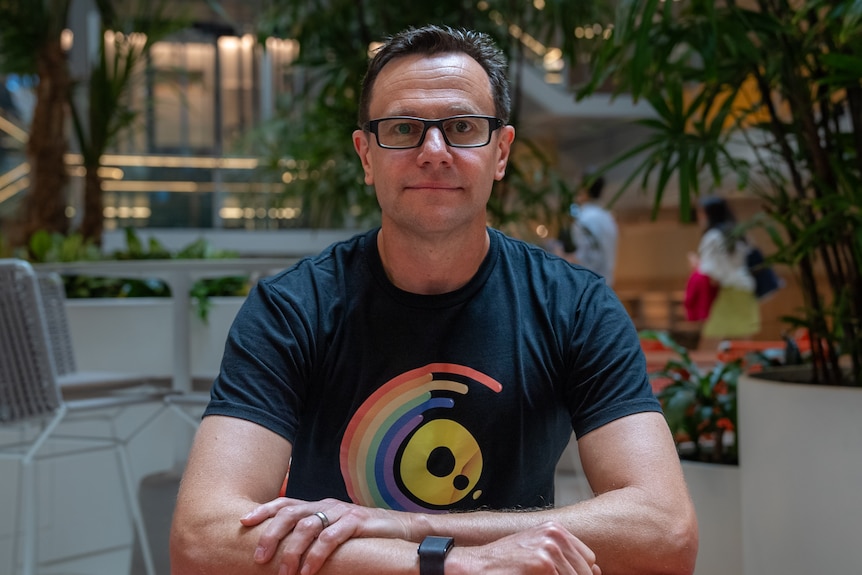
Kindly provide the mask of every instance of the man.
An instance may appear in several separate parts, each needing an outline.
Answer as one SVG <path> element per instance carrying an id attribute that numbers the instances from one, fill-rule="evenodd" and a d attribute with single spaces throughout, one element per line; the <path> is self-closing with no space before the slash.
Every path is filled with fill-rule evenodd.
<path id="1" fill-rule="evenodd" d="M 585 183 L 580 192 L 577 205 L 573 206 L 572 238 L 575 245 L 574 261 L 603 276 L 610 287 L 613 285 L 618 239 L 618 230 L 613 215 L 598 202 L 604 187 L 604 177 L 593 178 L 591 171 L 588 171 L 584 178 Z"/>
<path id="2" fill-rule="evenodd" d="M 382 226 L 333 247 L 256 286 L 232 326 L 211 401 L 194 442 L 178 498 L 172 532 L 172 565 L 174 574 L 443 574 L 537 574 L 692 573 L 697 544 L 696 522 L 669 431 L 650 388 L 636 332 L 618 300 L 598 276 L 486 227 L 486 208 L 493 182 L 503 177 L 513 140 L 504 59 L 485 35 L 431 26 L 396 35 L 374 56 L 364 82 L 354 143 L 369 185 L 374 186 L 382 211 Z M 574 429 L 595 499 L 553 509 L 554 468 Z M 285 497 L 277 496 L 289 466 Z"/>

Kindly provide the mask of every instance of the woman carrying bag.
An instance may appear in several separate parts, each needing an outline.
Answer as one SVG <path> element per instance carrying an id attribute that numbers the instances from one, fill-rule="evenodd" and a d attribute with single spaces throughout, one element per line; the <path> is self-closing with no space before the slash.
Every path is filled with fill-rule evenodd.
<path id="1" fill-rule="evenodd" d="M 743 338 L 759 333 L 761 325 L 759 304 L 755 291 L 755 280 L 746 263 L 750 245 L 736 231 L 736 220 L 725 199 L 710 195 L 700 201 L 701 221 L 705 222 L 705 229 L 698 248 L 699 271 L 718 285 L 718 292 L 711 306 L 702 331 L 703 341 L 709 345 L 724 339 Z"/>

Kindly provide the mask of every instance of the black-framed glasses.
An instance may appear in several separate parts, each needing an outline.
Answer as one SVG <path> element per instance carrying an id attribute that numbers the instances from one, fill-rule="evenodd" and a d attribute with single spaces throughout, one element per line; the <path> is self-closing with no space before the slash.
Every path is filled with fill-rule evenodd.
<path id="1" fill-rule="evenodd" d="M 451 117 L 433 120 L 406 116 L 382 118 L 369 121 L 365 124 L 364 129 L 374 134 L 380 147 L 390 149 L 406 149 L 420 147 L 423 143 L 428 129 L 432 127 L 438 128 L 448 146 L 459 148 L 483 147 L 489 143 L 492 133 L 504 125 L 503 120 L 492 116 L 476 115 L 460 115 Z"/>

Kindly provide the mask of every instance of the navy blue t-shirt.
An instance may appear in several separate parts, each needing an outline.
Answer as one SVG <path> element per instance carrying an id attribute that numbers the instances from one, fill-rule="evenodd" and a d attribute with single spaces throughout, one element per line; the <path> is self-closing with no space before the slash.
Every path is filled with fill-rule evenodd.
<path id="1" fill-rule="evenodd" d="M 364 505 L 422 512 L 480 508 L 507 509 L 542 507 L 553 504 L 554 470 L 573 430 L 578 437 L 625 415 L 661 409 L 650 387 L 638 336 L 622 304 L 600 276 L 490 228 L 490 250 L 472 281 L 454 292 L 438 295 L 418 295 L 398 289 L 386 278 L 377 249 L 377 230 L 358 235 L 257 284 L 242 307 L 228 335 L 223 362 L 205 415 L 226 415 L 251 420 L 286 438 L 294 446 L 286 495 L 307 500 L 331 497 Z"/>

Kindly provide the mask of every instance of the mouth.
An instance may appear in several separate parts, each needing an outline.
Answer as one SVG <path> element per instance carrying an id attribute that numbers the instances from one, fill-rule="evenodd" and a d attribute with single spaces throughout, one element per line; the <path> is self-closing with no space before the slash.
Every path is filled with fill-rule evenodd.
<path id="1" fill-rule="evenodd" d="M 405 186 L 404 190 L 413 191 L 428 191 L 435 192 L 458 191 L 460 187 L 437 182 L 429 182 L 425 183 L 419 183 Z"/>

